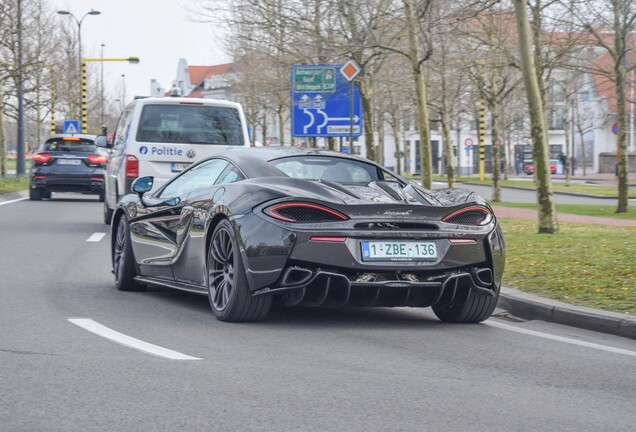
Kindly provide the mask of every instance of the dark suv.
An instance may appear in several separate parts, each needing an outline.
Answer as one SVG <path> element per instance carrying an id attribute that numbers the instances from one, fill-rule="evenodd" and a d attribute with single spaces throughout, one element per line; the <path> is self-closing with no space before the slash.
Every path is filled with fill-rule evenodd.
<path id="1" fill-rule="evenodd" d="M 74 192 L 99 195 L 99 201 L 104 202 L 104 181 L 105 169 L 108 159 L 103 150 L 97 147 L 94 142 L 95 136 L 79 134 L 71 135 L 62 134 L 50 136 L 41 146 L 36 154 L 32 157 L 30 179 L 30 200 L 51 199 L 51 192 Z"/>

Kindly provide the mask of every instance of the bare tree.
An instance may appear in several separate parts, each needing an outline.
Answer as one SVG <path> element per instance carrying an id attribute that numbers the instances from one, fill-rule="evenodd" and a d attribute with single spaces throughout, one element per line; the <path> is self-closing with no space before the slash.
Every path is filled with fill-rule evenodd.
<path id="1" fill-rule="evenodd" d="M 627 132 L 628 126 L 627 117 L 626 76 L 627 72 L 636 68 L 636 63 L 629 64 L 629 53 L 632 49 L 634 41 L 629 37 L 636 29 L 636 0 L 600 0 L 595 2 L 579 2 L 575 14 L 578 20 L 594 39 L 597 45 L 608 53 L 612 61 L 611 70 L 599 69 L 594 69 L 593 73 L 601 74 L 614 84 L 617 102 L 618 132 L 617 157 L 618 167 L 618 201 L 616 213 L 624 213 L 628 211 L 629 196 L 627 140 Z"/>
<path id="2" fill-rule="evenodd" d="M 544 106 L 544 98 L 535 61 L 537 54 L 533 49 L 533 42 L 532 31 L 528 14 L 526 0 L 513 0 L 514 4 L 522 72 L 528 101 L 531 124 L 531 134 L 533 142 L 533 153 L 535 164 L 535 178 L 537 185 L 537 195 L 539 210 L 538 233 L 557 233 L 558 229 L 550 179 L 549 162 L 549 148 Z"/>

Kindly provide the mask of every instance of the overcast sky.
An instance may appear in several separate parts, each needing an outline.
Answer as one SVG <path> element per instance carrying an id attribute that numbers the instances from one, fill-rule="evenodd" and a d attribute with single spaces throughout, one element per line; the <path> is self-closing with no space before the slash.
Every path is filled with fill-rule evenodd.
<path id="1" fill-rule="evenodd" d="M 189 65 L 208 65 L 224 63 L 231 60 L 224 54 L 222 44 L 212 24 L 195 23 L 187 19 L 187 12 L 184 5 L 188 0 L 49 0 L 55 10 L 68 10 L 79 19 L 92 9 L 100 11 L 100 15 L 86 17 L 82 23 L 82 35 L 83 57 L 101 57 L 101 44 L 105 44 L 103 58 L 115 58 L 136 56 L 140 58 L 140 63 L 135 65 L 122 62 L 104 62 L 105 94 L 113 100 L 122 96 L 122 81 L 125 81 L 126 101 L 130 101 L 136 95 L 149 95 L 151 78 L 157 79 L 164 88 L 169 89 L 175 76 L 179 58 L 186 58 Z M 89 73 L 99 73 L 99 62 L 89 64 Z M 77 26 L 71 17 L 59 15 L 59 20 L 70 20 Z"/>

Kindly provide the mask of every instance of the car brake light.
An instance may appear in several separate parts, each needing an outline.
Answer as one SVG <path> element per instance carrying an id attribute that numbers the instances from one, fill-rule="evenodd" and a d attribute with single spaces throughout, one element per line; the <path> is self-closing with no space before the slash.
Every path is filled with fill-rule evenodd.
<path id="1" fill-rule="evenodd" d="M 492 213 L 487 208 L 480 206 L 471 206 L 459 210 L 452 213 L 441 219 L 443 222 L 464 225 L 474 225 L 481 226 L 486 225 L 492 221 L 493 217 Z"/>
<path id="2" fill-rule="evenodd" d="M 104 156 L 100 155 L 89 155 L 87 158 L 90 163 L 92 164 L 101 165 L 107 162 L 108 159 Z"/>
<path id="3" fill-rule="evenodd" d="M 194 102 L 180 102 L 179 105 L 191 105 L 202 106 L 203 104 L 204 103 Z"/>
<path id="4" fill-rule="evenodd" d="M 40 153 L 36 154 L 31 158 L 35 161 L 39 163 L 46 163 L 51 160 L 52 156 L 49 154 L 43 153 Z"/>
<path id="5" fill-rule="evenodd" d="M 126 155 L 125 170 L 125 174 L 126 178 L 137 178 L 139 175 L 139 162 L 137 158 L 133 155 Z"/>
<path id="6" fill-rule="evenodd" d="M 328 222 L 348 220 L 348 217 L 336 211 L 323 206 L 309 203 L 295 202 L 286 203 L 275 205 L 265 210 L 266 214 L 276 219 L 288 222 L 310 223 L 313 222 Z"/>
<path id="7" fill-rule="evenodd" d="M 65 141 L 79 141 L 82 140 L 78 137 L 63 137 L 62 140 Z"/>
<path id="8" fill-rule="evenodd" d="M 322 236 L 314 236 L 310 238 L 311 241 L 332 242 L 346 242 L 346 237 L 323 236 Z"/>

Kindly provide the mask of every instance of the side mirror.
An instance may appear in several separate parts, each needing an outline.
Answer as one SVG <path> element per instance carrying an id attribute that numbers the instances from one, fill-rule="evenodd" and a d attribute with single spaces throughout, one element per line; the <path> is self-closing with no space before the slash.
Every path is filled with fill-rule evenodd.
<path id="1" fill-rule="evenodd" d="M 145 193 L 150 191 L 153 187 L 154 177 L 150 176 L 141 177 L 134 180 L 131 186 L 132 191 L 140 195 L 140 197 Z"/>

